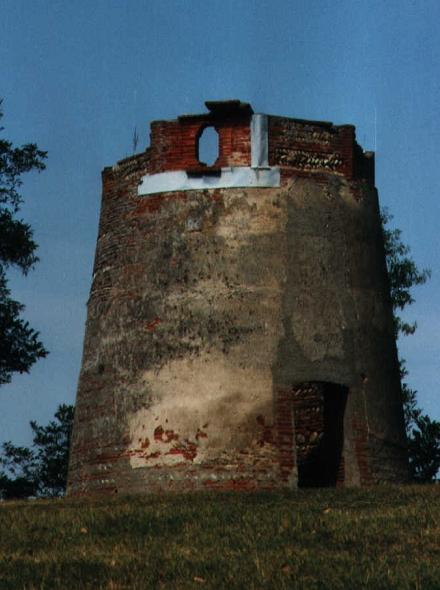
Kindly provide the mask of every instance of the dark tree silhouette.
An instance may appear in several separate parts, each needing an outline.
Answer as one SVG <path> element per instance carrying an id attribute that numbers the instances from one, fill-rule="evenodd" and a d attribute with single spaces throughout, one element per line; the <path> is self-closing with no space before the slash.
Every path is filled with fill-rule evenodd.
<path id="1" fill-rule="evenodd" d="M 9 267 L 16 267 L 25 275 L 38 260 L 35 253 L 37 246 L 33 239 L 33 233 L 30 226 L 17 217 L 22 203 L 22 197 L 19 192 L 22 182 L 22 175 L 33 170 L 42 171 L 45 167 L 44 161 L 47 154 L 32 143 L 16 147 L 9 141 L 0 137 L 0 384 L 9 383 L 14 372 L 27 372 L 33 363 L 39 358 L 46 356 L 47 352 L 39 340 L 39 336 L 21 316 L 24 306 L 12 298 L 7 281 L 6 272 Z M 3 115 L 0 102 L 0 120 Z M 5 130 L 0 125 L 0 135 Z"/>
<path id="2" fill-rule="evenodd" d="M 33 433 L 33 444 L 31 448 L 16 446 L 10 442 L 3 443 L 2 448 L 3 453 L 0 462 L 0 497 L 6 499 L 31 497 L 53 497 L 62 495 L 65 491 L 66 486 L 70 440 L 74 413 L 74 405 L 60 405 L 55 414 L 55 420 L 50 421 L 48 425 L 44 427 L 39 425 L 34 421 L 29 422 Z"/>

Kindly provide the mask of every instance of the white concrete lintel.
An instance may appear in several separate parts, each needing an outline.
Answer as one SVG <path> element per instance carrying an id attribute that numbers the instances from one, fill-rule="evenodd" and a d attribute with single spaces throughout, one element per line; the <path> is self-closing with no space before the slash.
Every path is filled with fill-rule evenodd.
<path id="1" fill-rule="evenodd" d="M 166 172 L 149 175 L 144 176 L 138 188 L 138 195 L 141 196 L 165 192 L 227 188 L 257 188 L 280 187 L 280 171 L 278 167 L 267 167 L 263 168 L 253 167 L 226 167 L 221 169 L 219 175 L 214 175 L 210 174 L 197 176 L 189 175 L 183 170 Z"/>

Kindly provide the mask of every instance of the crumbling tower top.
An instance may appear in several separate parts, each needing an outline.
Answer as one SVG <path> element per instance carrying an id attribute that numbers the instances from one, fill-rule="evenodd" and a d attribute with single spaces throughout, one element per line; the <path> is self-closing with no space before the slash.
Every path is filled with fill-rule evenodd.
<path id="1" fill-rule="evenodd" d="M 252 105 L 236 100 L 222 101 L 206 101 L 208 112 L 200 114 L 185 114 L 172 121 L 154 121 L 151 126 L 151 145 L 149 149 L 149 169 L 139 189 L 139 195 L 206 188 L 273 187 L 280 186 L 284 180 L 292 175 L 314 175 L 319 182 L 319 175 L 331 173 L 342 175 L 349 179 L 361 179 L 374 186 L 374 154 L 365 151 L 356 143 L 354 126 L 274 116 L 254 112 Z M 200 141 L 207 128 L 212 128 L 218 136 L 218 152 L 210 165 L 200 160 L 199 152 Z"/>

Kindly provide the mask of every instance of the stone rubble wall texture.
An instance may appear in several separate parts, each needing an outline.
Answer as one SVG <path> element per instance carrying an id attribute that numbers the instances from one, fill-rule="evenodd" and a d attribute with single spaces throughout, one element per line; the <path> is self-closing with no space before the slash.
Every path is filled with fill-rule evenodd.
<path id="1" fill-rule="evenodd" d="M 354 127 L 273 116 L 268 117 L 269 165 L 281 167 L 281 187 L 192 190 L 137 196 L 142 176 L 170 170 L 215 173 L 221 166 L 250 166 L 250 106 L 237 102 L 211 108 L 208 113 L 152 123 L 150 148 L 103 171 L 102 205 L 79 384 L 69 470 L 68 493 L 151 493 L 192 490 L 264 490 L 296 487 L 302 460 L 322 443 L 325 418 L 323 400 L 325 384 L 334 384 L 347 392 L 341 416 L 342 450 L 334 485 L 354 486 L 407 480 L 407 467 L 399 375 L 372 157 L 356 144 Z M 214 125 L 220 137 L 219 158 L 211 170 L 198 161 L 197 140 L 206 125 Z"/>

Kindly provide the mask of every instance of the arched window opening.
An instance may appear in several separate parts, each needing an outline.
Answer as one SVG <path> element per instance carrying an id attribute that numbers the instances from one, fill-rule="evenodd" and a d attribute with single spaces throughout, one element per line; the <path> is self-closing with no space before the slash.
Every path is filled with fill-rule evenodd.
<path id="1" fill-rule="evenodd" d="M 210 126 L 203 129 L 198 141 L 197 152 L 197 156 L 200 164 L 204 165 L 211 166 L 215 163 L 219 156 L 219 135 L 214 127 Z"/>

